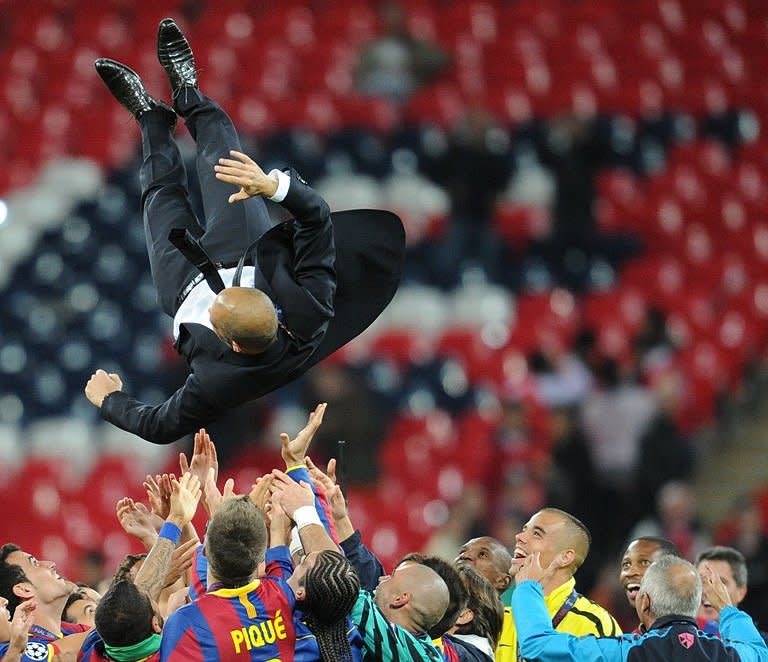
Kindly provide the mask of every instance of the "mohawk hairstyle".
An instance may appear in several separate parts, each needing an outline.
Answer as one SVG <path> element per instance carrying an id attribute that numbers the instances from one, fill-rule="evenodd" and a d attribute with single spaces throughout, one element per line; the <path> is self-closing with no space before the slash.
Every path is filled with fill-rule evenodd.
<path id="1" fill-rule="evenodd" d="M 305 579 L 305 598 L 302 606 L 304 610 L 306 623 L 315 636 L 323 662 L 352 662 L 353 658 L 346 631 L 346 617 L 354 605 L 360 590 L 360 581 L 352 566 L 341 554 L 326 549 L 319 554 L 313 566 L 307 573 Z"/>

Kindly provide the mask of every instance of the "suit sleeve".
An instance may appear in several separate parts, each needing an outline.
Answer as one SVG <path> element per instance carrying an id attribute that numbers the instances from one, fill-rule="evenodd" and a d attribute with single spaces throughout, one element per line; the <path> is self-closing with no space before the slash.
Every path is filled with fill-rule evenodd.
<path id="1" fill-rule="evenodd" d="M 768 647 L 748 614 L 732 606 L 727 606 L 720 613 L 720 632 L 725 644 L 735 649 L 743 662 L 748 662 L 768 659 Z"/>
<path id="2" fill-rule="evenodd" d="M 519 649 L 524 659 L 545 662 L 583 662 L 625 659 L 625 653 L 622 649 L 622 640 L 617 638 L 598 638 L 593 635 L 580 637 L 556 631 L 552 626 L 552 620 L 545 606 L 543 593 L 540 583 L 532 581 L 525 581 L 516 586 L 512 599 L 512 611 L 517 632 Z"/>
<path id="3" fill-rule="evenodd" d="M 441 653 L 429 639 L 418 638 L 404 629 L 389 622 L 375 604 L 371 594 L 362 589 L 350 614 L 350 619 L 357 627 L 364 640 L 363 647 L 369 658 L 383 662 L 442 662 L 443 658 Z"/>
<path id="4" fill-rule="evenodd" d="M 291 185 L 281 205 L 294 215 L 294 227 L 293 242 L 294 254 L 292 275 L 279 269 L 272 284 L 278 299 L 277 304 L 281 307 L 286 328 L 297 338 L 306 341 L 325 330 L 328 322 L 334 315 L 334 300 L 336 285 L 335 260 L 335 245 L 329 207 L 325 200 L 303 181 L 295 171 L 290 170 Z"/>
<path id="5" fill-rule="evenodd" d="M 372 591 L 377 587 L 379 578 L 386 574 L 380 560 L 366 547 L 362 541 L 361 533 L 357 529 L 353 535 L 341 542 L 340 545 L 347 559 L 352 565 L 360 578 L 361 586 L 367 590 Z"/>
<path id="6" fill-rule="evenodd" d="M 219 409 L 212 405 L 200 385 L 199 381 L 194 374 L 190 374 L 184 385 L 173 394 L 166 402 L 155 406 L 147 405 L 132 398 L 122 391 L 110 393 L 103 401 L 100 412 L 103 419 L 125 430 L 156 444 L 170 444 L 184 435 L 195 431 L 202 425 L 212 420 L 220 413 Z"/>

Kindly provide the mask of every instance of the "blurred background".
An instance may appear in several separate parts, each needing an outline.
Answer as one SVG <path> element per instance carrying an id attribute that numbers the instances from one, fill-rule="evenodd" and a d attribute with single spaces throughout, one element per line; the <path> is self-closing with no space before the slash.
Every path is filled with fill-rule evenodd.
<path id="1" fill-rule="evenodd" d="M 353 520 L 386 566 L 408 550 L 425 549 L 452 558 L 465 539 L 487 531 L 514 548 L 514 533 L 544 504 L 564 508 L 589 524 L 595 541 L 578 586 L 634 627 L 618 583 L 618 556 L 630 534 L 661 534 L 675 541 L 689 559 L 712 541 L 736 546 L 748 557 L 751 590 L 743 607 L 768 628 L 768 404 L 765 385 L 768 335 L 768 105 L 768 5 L 762 0 L 411 0 L 406 4 L 343 0 L 307 2 L 70 0 L 0 1 L 0 325 L 0 496 L 7 509 L 0 521 L 0 538 L 52 560 L 73 580 L 97 582 L 134 546 L 117 525 L 113 505 L 123 495 L 141 498 L 145 472 L 178 470 L 178 452 L 192 445 L 155 446 L 101 422 L 82 389 L 96 367 L 120 373 L 130 394 L 158 404 L 181 384 L 186 372 L 172 348 L 170 322 L 159 310 L 149 272 L 139 206 L 137 126 L 97 79 L 92 60 L 103 55 L 125 62 L 143 76 L 151 93 L 168 98 L 167 80 L 155 57 L 157 23 L 167 15 L 181 22 L 195 51 L 202 89 L 231 113 L 247 150 L 265 169 L 294 165 L 334 208 L 388 208 L 401 215 L 408 233 L 407 275 L 393 303 L 369 331 L 295 383 L 238 411 L 211 428 L 226 473 L 246 492 L 256 476 L 280 465 L 278 432 L 297 433 L 317 401 L 330 403 L 312 455 L 318 461 L 343 454 L 343 476 Z M 182 127 L 177 134 L 190 166 L 195 147 Z"/>

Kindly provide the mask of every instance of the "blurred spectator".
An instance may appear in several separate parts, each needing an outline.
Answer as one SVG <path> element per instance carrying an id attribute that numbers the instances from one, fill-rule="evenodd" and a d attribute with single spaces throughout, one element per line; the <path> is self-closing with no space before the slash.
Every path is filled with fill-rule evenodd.
<path id="1" fill-rule="evenodd" d="M 749 589 L 742 606 L 760 625 L 764 629 L 768 629 L 768 539 L 763 528 L 760 510 L 751 497 L 745 495 L 734 504 L 734 528 L 721 538 L 717 538 L 719 543 L 736 548 L 744 555 L 749 579 Z"/>
<path id="2" fill-rule="evenodd" d="M 633 479 L 638 460 L 641 439 L 656 412 L 657 406 L 652 394 L 629 378 L 622 376 L 618 362 L 612 358 L 606 358 L 601 363 L 596 376 L 600 387 L 584 403 L 582 409 L 582 421 L 595 469 L 595 485 L 599 495 L 598 502 L 599 509 L 594 516 L 615 536 L 609 547 L 619 543 L 626 533 L 626 527 L 631 525 L 633 508 Z M 617 512 L 624 513 L 626 520 L 615 522 Z"/>
<path id="3" fill-rule="evenodd" d="M 667 321 L 665 313 L 654 305 L 647 310 L 640 330 L 634 340 L 634 347 L 641 377 L 652 379 L 656 374 L 669 368 L 675 353 L 675 345 L 667 331 Z"/>
<path id="4" fill-rule="evenodd" d="M 469 110 L 455 126 L 448 139 L 445 151 L 428 166 L 435 181 L 446 189 L 451 201 L 451 211 L 443 251 L 444 285 L 450 287 L 458 285 L 463 268 L 474 266 L 482 268 L 488 280 L 498 281 L 500 277 L 502 244 L 493 227 L 493 217 L 497 198 L 505 189 L 510 173 L 508 135 L 484 108 L 476 107 Z"/>
<path id="5" fill-rule="evenodd" d="M 657 379 L 653 389 L 660 407 L 641 438 L 639 459 L 633 483 L 636 487 L 635 512 L 634 517 L 641 518 L 652 513 L 655 496 L 664 484 L 674 480 L 688 480 L 693 473 L 695 456 L 694 448 L 680 430 L 677 422 L 681 403 L 681 381 L 676 373 L 667 373 Z"/>
<path id="6" fill-rule="evenodd" d="M 631 539 L 652 536 L 666 539 L 675 544 L 684 558 L 693 559 L 710 541 L 697 514 L 695 495 L 690 485 L 684 482 L 674 481 L 663 486 L 657 496 L 657 516 L 644 519 L 637 523 L 630 534 Z"/>
<path id="7" fill-rule="evenodd" d="M 464 490 L 461 497 L 452 508 L 445 524 L 435 530 L 425 546 L 425 553 L 449 560 L 456 556 L 456 551 L 468 539 L 476 538 L 485 534 L 487 528 L 483 520 L 487 508 L 485 490 L 479 485 L 467 485 Z"/>
<path id="8" fill-rule="evenodd" d="M 97 549 L 91 549 L 82 554 L 79 561 L 78 578 L 85 585 L 95 589 L 108 573 L 105 567 L 105 558 L 102 552 Z"/>
<path id="9" fill-rule="evenodd" d="M 377 450 L 386 429 L 384 418 L 375 396 L 363 378 L 347 366 L 326 361 L 312 369 L 305 378 L 302 396 L 304 407 L 309 409 L 319 402 L 327 402 L 328 406 L 322 425 L 316 434 L 313 447 L 318 455 L 327 458 L 338 457 L 338 441 L 344 440 L 343 478 L 345 482 L 362 483 L 374 481 L 377 475 Z"/>
<path id="10" fill-rule="evenodd" d="M 568 407 L 557 407 L 551 411 L 551 420 L 553 445 L 546 501 L 548 505 L 570 512 L 587 523 L 588 527 L 593 528 L 592 515 L 595 503 L 594 486 L 594 470 L 586 439 L 578 424 L 577 412 Z"/>
<path id="11" fill-rule="evenodd" d="M 534 376 L 534 385 L 538 400 L 550 407 L 566 407 L 579 404 L 586 398 L 590 391 L 593 383 L 593 378 L 589 368 L 578 354 L 568 350 L 559 339 L 555 338 L 532 354 L 529 360 L 531 370 Z"/>
<path id="12" fill-rule="evenodd" d="M 404 11 L 399 3 L 389 1 L 382 4 L 380 12 L 385 31 L 382 36 L 366 44 L 361 52 L 357 72 L 357 88 L 362 94 L 386 96 L 397 102 L 403 102 L 417 90 L 437 76 L 449 62 L 449 57 L 445 51 L 438 46 L 418 38 L 410 33 L 406 24 Z"/>

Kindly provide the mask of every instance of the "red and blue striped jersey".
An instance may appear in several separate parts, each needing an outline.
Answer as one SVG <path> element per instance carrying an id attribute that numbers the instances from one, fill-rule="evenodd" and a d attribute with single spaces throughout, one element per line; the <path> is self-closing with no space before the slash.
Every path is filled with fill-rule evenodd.
<path id="1" fill-rule="evenodd" d="M 311 479 L 305 465 L 297 465 L 286 470 L 288 475 L 297 483 L 304 482 L 312 486 L 315 496 L 315 508 L 322 523 L 335 543 L 339 544 L 338 535 L 330 511 L 330 507 L 324 492 L 315 485 Z M 195 600 L 207 591 L 207 573 L 208 565 L 204 550 L 204 546 L 200 545 L 196 550 L 191 571 L 188 594 L 191 601 Z M 287 576 L 294 572 L 292 564 Z"/>
<path id="2" fill-rule="evenodd" d="M 278 567 L 292 568 L 286 547 L 269 549 L 268 571 L 273 573 L 236 589 L 218 589 L 204 594 L 190 604 L 186 605 L 170 616 L 164 628 L 161 652 L 163 662 L 177 662 L 192 660 L 219 662 L 246 660 L 265 662 L 316 662 L 319 658 L 316 640 L 306 626 L 294 617 L 295 598 L 292 590 L 278 574 Z"/>

